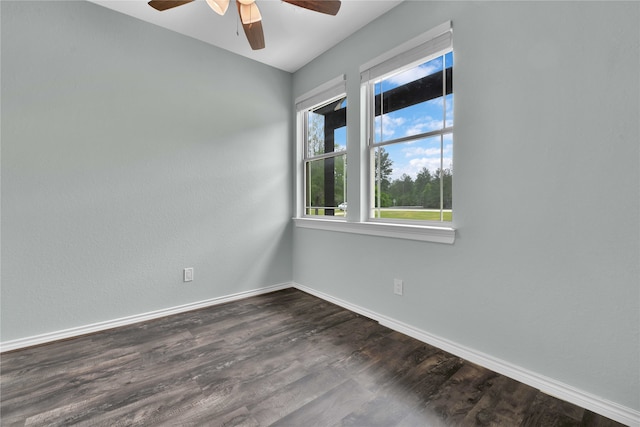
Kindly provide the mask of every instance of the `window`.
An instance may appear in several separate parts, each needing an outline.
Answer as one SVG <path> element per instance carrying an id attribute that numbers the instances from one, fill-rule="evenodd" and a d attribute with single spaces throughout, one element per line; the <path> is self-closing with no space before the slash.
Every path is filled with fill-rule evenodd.
<path id="1" fill-rule="evenodd" d="M 371 172 L 369 219 L 374 220 L 390 220 L 394 222 L 426 222 L 448 223 L 452 222 L 453 138 L 453 91 L 452 87 L 453 59 L 450 30 L 445 32 L 408 52 L 394 57 L 363 73 L 368 105 L 367 118 L 369 161 Z"/>
<path id="2" fill-rule="evenodd" d="M 453 65 L 452 28 L 450 20 L 360 66 L 360 122 L 352 114 L 350 118 L 349 164 L 347 160 L 347 105 L 345 75 L 341 76 L 296 99 L 297 122 L 296 211 L 294 220 L 296 227 L 452 244 L 455 240 L 452 185 L 453 175 Z M 347 171 L 350 175 L 351 200 L 347 206 Z"/>
<path id="3" fill-rule="evenodd" d="M 327 89 L 322 89 L 314 95 L 306 97 L 297 103 L 299 119 L 302 123 L 303 135 L 302 161 L 303 165 L 303 216 L 344 218 L 347 210 L 347 189 L 346 120 L 347 102 L 344 84 L 344 76 L 336 81 L 340 82 Z"/>

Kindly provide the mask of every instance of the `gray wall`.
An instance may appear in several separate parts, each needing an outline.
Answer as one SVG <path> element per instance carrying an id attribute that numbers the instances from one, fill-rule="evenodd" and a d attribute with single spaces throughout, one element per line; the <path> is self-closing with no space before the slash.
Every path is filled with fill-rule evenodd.
<path id="1" fill-rule="evenodd" d="M 2 2 L 2 234 L 1 341 L 6 341 L 170 307 L 291 281 L 291 154 L 292 134 L 291 75 L 87 2 Z M 195 281 L 188 284 L 182 282 L 182 267 L 195 267 Z"/>
<path id="2" fill-rule="evenodd" d="M 429 2 L 407 1 L 293 75 L 294 97 L 342 73 L 347 73 L 349 102 L 349 157 L 360 156 L 359 65 L 405 41 L 449 19 L 453 20 L 455 61 L 454 223 L 458 238 L 452 246 L 305 229 L 294 230 L 294 281 L 508 362 L 636 410 L 640 409 L 639 383 L 640 273 L 639 79 L 640 73 L 640 4 L 603 2 Z M 392 293 L 393 277 L 404 278 L 405 295 L 399 298 Z M 357 182 L 349 182 L 349 201 L 360 198 Z M 349 177 L 358 176 L 361 171 L 350 161 Z"/>

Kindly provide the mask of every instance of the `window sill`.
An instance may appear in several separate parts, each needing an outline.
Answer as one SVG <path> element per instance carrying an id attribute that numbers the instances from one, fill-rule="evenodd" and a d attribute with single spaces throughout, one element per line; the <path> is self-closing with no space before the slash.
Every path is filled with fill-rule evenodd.
<path id="1" fill-rule="evenodd" d="M 385 237 L 414 240 L 439 243 L 453 244 L 455 240 L 455 229 L 450 227 L 443 227 L 425 226 L 409 224 L 362 222 L 351 222 L 332 220 L 309 218 L 294 218 L 294 222 L 297 227 L 339 232 L 360 234 Z"/>

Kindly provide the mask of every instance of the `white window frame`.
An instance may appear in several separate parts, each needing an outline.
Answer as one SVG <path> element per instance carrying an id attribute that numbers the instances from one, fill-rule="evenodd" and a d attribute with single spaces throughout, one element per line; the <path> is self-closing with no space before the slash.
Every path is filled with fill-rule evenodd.
<path id="1" fill-rule="evenodd" d="M 330 157 L 347 156 L 347 151 L 336 152 L 329 154 L 324 154 L 312 157 L 308 157 L 307 137 L 307 114 L 318 107 L 325 105 L 346 96 L 346 75 L 341 75 L 296 98 L 296 118 L 298 134 L 296 139 L 297 153 L 296 159 L 297 169 L 296 214 L 296 218 L 302 218 L 317 219 L 331 221 L 345 221 L 345 217 L 324 215 L 306 215 L 306 207 L 307 175 L 305 171 L 305 167 L 306 163 L 311 161 L 325 159 Z"/>
<path id="2" fill-rule="evenodd" d="M 416 67 L 438 57 L 442 57 L 446 54 L 453 51 L 451 22 L 449 21 L 424 34 L 419 38 L 413 40 L 409 46 L 405 46 L 400 54 L 395 51 L 384 55 L 376 61 L 371 61 L 361 67 L 361 83 L 364 92 L 366 107 L 366 131 L 368 168 L 370 177 L 368 181 L 367 193 L 367 221 L 394 224 L 403 224 L 424 225 L 436 227 L 449 227 L 452 222 L 443 221 L 442 198 L 440 209 L 441 220 L 437 221 L 421 220 L 409 220 L 389 218 L 380 218 L 375 216 L 376 202 L 374 194 L 375 182 L 375 152 L 378 148 L 431 137 L 439 137 L 442 151 L 443 137 L 453 133 L 453 127 L 446 127 L 416 135 L 375 142 L 374 137 L 374 88 L 377 83 L 395 75 Z M 443 96 L 445 92 L 444 87 L 447 79 L 443 79 Z M 443 120 L 446 120 L 446 115 L 443 110 Z M 440 182 L 441 192 L 443 183 L 441 178 Z M 443 62 L 443 75 L 446 69 Z M 443 108 L 446 108 L 446 100 Z M 441 162 L 441 171 L 443 166 Z"/>
<path id="3" fill-rule="evenodd" d="M 297 144 L 296 171 L 297 179 L 296 204 L 294 222 L 296 227 L 345 233 L 350 233 L 450 244 L 455 242 L 456 231 L 452 223 L 425 224 L 425 220 L 418 223 L 375 221 L 369 219 L 371 180 L 367 172 L 366 179 L 361 175 L 359 205 L 355 210 L 359 215 L 347 214 L 346 221 L 313 216 L 303 216 L 304 210 L 304 173 L 302 155 L 304 136 L 303 126 L 304 122 L 298 104 L 321 92 L 323 87 L 331 87 L 331 81 L 324 85 L 296 99 L 297 117 Z M 425 62 L 430 59 L 428 49 L 432 49 L 431 57 L 436 57 L 444 50 L 439 43 L 446 42 L 452 46 L 452 22 L 448 21 L 367 62 L 360 67 L 360 89 L 361 123 L 348 125 L 357 125 L 362 131 L 360 144 L 361 154 L 355 161 L 361 162 L 360 168 L 369 171 L 369 147 L 366 121 L 369 116 L 370 105 L 367 92 L 362 84 L 372 79 L 394 71 L 401 67 L 407 67 Z M 341 76 L 333 80 L 333 85 L 341 79 L 343 85 L 345 77 Z M 354 198 L 350 196 L 351 204 L 358 203 Z M 352 173 L 350 179 L 354 178 Z"/>

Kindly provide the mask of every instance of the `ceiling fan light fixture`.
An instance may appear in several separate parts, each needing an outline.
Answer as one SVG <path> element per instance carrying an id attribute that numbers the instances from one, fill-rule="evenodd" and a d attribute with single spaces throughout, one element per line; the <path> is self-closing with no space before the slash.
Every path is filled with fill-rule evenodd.
<path id="1" fill-rule="evenodd" d="M 260 12 L 254 1 L 249 4 L 245 4 L 240 1 L 240 15 L 242 24 L 246 25 L 254 23 L 262 20 Z"/>
<path id="2" fill-rule="evenodd" d="M 226 12 L 229 5 L 230 0 L 206 0 L 206 2 L 214 11 L 220 15 L 224 15 Z"/>
<path id="3" fill-rule="evenodd" d="M 240 3 L 244 5 L 252 5 L 250 4 L 255 3 L 255 0 L 236 0 Z"/>

